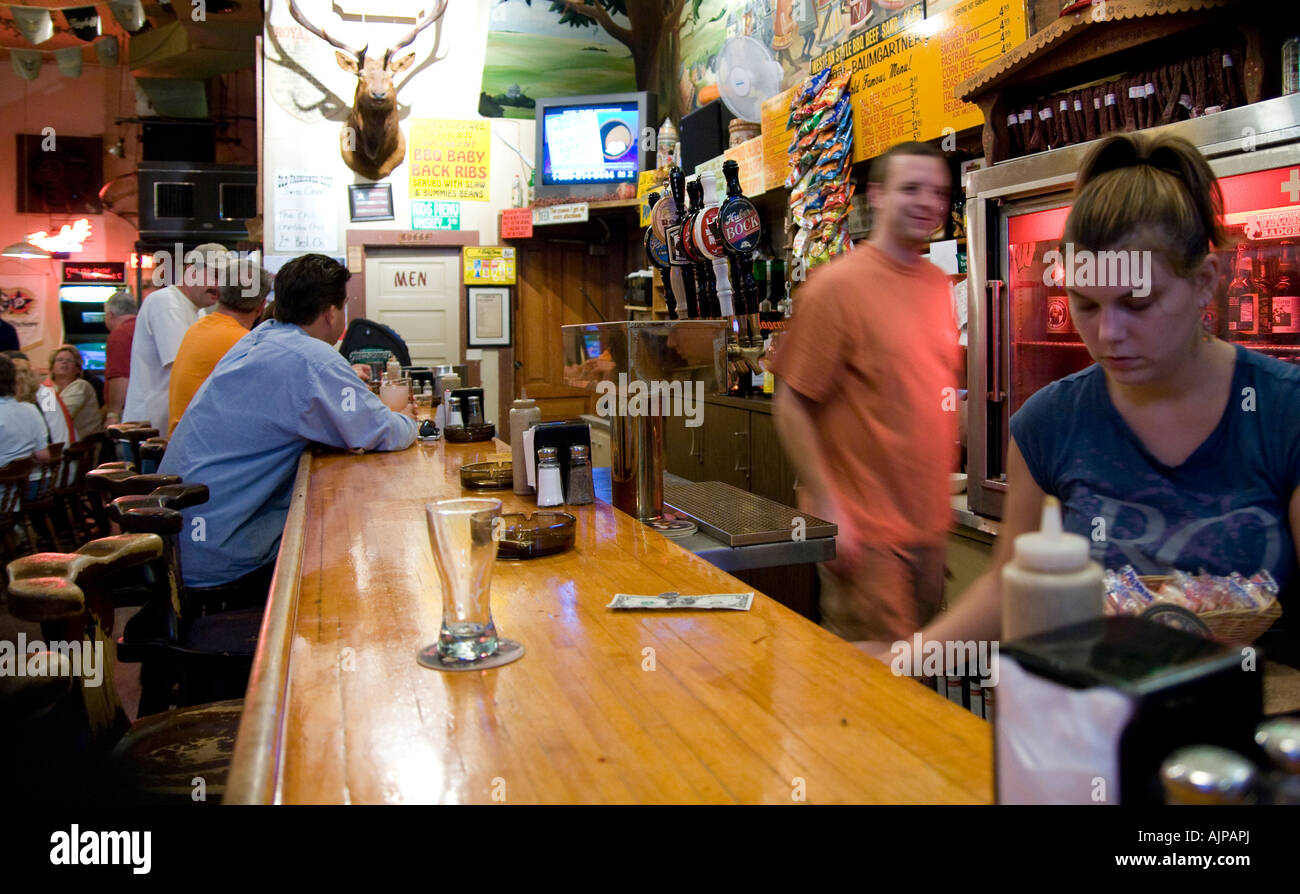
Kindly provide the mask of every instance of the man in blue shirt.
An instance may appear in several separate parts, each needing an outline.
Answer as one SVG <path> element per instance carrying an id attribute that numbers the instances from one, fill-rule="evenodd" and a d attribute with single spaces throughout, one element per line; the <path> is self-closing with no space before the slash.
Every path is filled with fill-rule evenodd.
<path id="1" fill-rule="evenodd" d="M 300 455 L 310 442 L 339 448 L 389 451 L 405 449 L 414 442 L 418 428 L 412 413 L 394 413 L 366 388 L 343 356 L 332 348 L 344 332 L 347 269 L 324 255 L 308 254 L 289 261 L 276 276 L 274 316 L 236 343 L 201 386 L 174 433 L 158 472 L 180 475 L 184 481 L 208 485 L 211 495 L 208 503 L 186 511 L 180 546 L 184 584 L 190 588 L 235 585 L 265 591 L 276 559 Z"/>

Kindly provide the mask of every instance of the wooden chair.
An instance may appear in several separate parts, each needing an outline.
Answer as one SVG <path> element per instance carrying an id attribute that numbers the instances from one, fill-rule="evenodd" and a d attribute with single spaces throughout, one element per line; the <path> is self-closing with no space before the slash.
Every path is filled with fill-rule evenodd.
<path id="1" fill-rule="evenodd" d="M 111 635 L 113 612 L 111 580 L 122 571 L 162 557 L 162 539 L 149 533 L 98 538 L 73 553 L 42 553 L 15 560 L 6 566 L 12 614 L 40 625 L 47 643 L 89 644 L 99 654 L 100 686 L 75 675 L 57 650 L 45 653 L 57 668 L 54 675 L 15 677 L 0 684 L 0 718 L 5 721 L 6 735 L 0 737 L 0 774 L 13 777 L 5 782 L 6 792 L 56 801 L 127 803 L 193 803 L 194 778 L 203 778 L 206 800 L 216 804 L 223 791 L 243 703 L 231 701 L 166 712 L 129 725 L 113 680 L 115 646 Z"/>
<path id="2" fill-rule="evenodd" d="M 29 487 L 29 480 L 33 461 L 25 458 L 12 461 L 4 467 L 0 467 L 0 558 L 6 563 L 17 556 L 17 546 L 15 534 L 22 499 Z"/>
<path id="3" fill-rule="evenodd" d="M 44 545 L 60 551 L 66 548 L 54 524 L 53 516 L 56 506 L 54 492 L 62 466 L 64 445 L 59 443 L 48 445 L 49 458 L 45 460 L 32 459 L 33 470 L 40 474 L 33 481 L 34 487 L 23 496 L 20 513 L 30 543 L 35 548 L 45 536 Z M 44 529 L 43 535 L 38 536 L 37 526 L 38 520 Z"/>
<path id="4" fill-rule="evenodd" d="M 107 440 L 102 432 L 88 436 L 65 449 L 58 481 L 54 489 L 54 496 L 77 542 L 83 542 L 92 538 L 109 534 L 107 519 L 97 494 L 92 494 L 86 484 L 86 477 L 89 471 L 96 467 L 100 455 Z"/>
<path id="5" fill-rule="evenodd" d="M 197 591 L 184 587 L 178 539 L 185 523 L 180 511 L 207 502 L 209 488 L 200 484 L 177 484 L 159 487 L 150 494 L 118 497 L 110 506 L 110 514 L 125 532 L 157 534 L 163 538 L 164 550 L 153 593 L 127 625 L 117 643 L 119 660 L 141 663 L 141 716 L 168 709 L 173 699 L 182 706 L 232 697 L 245 691 L 260 630 L 264 605 L 227 610 L 223 600 L 233 594 L 229 588 L 207 588 Z"/>

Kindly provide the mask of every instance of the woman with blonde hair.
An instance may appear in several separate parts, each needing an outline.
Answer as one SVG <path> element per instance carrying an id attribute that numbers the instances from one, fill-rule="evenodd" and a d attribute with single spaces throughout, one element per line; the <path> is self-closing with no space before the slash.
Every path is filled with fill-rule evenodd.
<path id="1" fill-rule="evenodd" d="M 1223 262 L 1218 253 L 1232 248 L 1223 228 L 1221 190 L 1205 158 L 1185 139 L 1116 135 L 1103 140 L 1083 162 L 1062 241 L 1075 252 L 1136 251 L 1149 261 L 1147 283 L 1113 282 L 1067 288 L 1071 316 L 1095 364 L 1036 391 L 1010 421 L 1007 498 L 993 565 L 948 613 L 937 618 L 923 633 L 934 640 L 995 639 L 1000 631 L 1000 570 L 1010 557 L 1016 535 L 1037 529 L 1045 496 L 1061 500 L 1064 528 L 1089 539 L 1093 558 L 1109 569 L 1132 564 L 1139 574 L 1167 574 L 1176 569 L 1220 575 L 1269 571 L 1280 585 L 1284 624 L 1295 631 L 1300 569 L 1300 368 L 1219 339 L 1205 327 L 1206 312 L 1220 287 Z"/>
<path id="2" fill-rule="evenodd" d="M 49 377 L 45 384 L 55 389 L 71 417 L 76 439 L 81 439 L 104 429 L 99 403 L 93 386 L 83 378 L 83 359 L 79 349 L 69 343 L 56 347 L 51 353 L 49 363 Z"/>

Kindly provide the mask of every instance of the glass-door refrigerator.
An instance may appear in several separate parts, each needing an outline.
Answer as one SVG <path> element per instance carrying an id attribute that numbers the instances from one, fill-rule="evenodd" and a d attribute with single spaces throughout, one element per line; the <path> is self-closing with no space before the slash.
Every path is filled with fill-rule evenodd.
<path id="1" fill-rule="evenodd" d="M 970 173 L 966 190 L 969 240 L 969 381 L 968 491 L 971 510 L 1000 519 L 1005 491 L 1010 418 L 1036 390 L 1093 362 L 1071 321 L 1063 268 L 1050 253 L 1058 250 L 1077 170 L 1093 143 L 1084 143 L 1003 163 Z M 1168 132 L 1188 139 L 1207 156 L 1224 192 L 1226 224 L 1235 244 L 1224 252 L 1223 279 L 1206 321 L 1223 338 L 1292 362 L 1300 362 L 1300 292 L 1295 285 L 1300 257 L 1300 97 L 1298 93 L 1142 132 L 1148 134 Z"/>

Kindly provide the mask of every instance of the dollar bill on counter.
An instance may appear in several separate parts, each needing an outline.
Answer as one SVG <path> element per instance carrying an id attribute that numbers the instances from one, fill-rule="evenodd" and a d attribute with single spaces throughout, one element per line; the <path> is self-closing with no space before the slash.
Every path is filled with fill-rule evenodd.
<path id="1" fill-rule="evenodd" d="M 687 596 L 672 592 L 652 596 L 646 595 L 616 594 L 606 607 L 624 609 L 725 609 L 747 611 L 751 608 L 754 592 Z"/>

